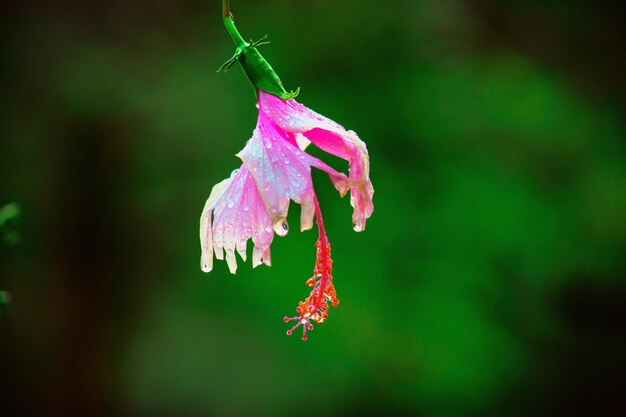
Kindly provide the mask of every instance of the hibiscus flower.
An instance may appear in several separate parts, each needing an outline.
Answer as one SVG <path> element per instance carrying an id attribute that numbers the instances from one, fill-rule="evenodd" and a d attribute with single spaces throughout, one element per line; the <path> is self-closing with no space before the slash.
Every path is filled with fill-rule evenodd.
<path id="1" fill-rule="evenodd" d="M 289 229 L 287 218 L 290 200 L 301 205 L 300 231 L 311 229 L 315 218 L 318 231 L 316 262 L 313 275 L 306 283 L 312 289 L 307 299 L 298 304 L 296 317 L 284 317 L 285 322 L 296 321 L 295 326 L 286 333 L 290 334 L 299 326 L 303 327 L 303 340 L 307 339 L 306 330 L 313 330 L 313 322 L 322 324 L 327 318 L 329 305 L 336 306 L 338 302 L 332 280 L 332 262 L 328 237 L 325 230 L 320 207 L 314 190 L 311 174 L 311 167 L 324 171 L 342 197 L 349 191 L 351 204 L 354 209 L 352 219 L 354 231 L 364 231 L 367 220 L 373 212 L 372 196 L 374 191 L 369 178 L 369 158 L 366 146 L 353 131 L 348 131 L 338 124 L 295 101 L 296 93 L 288 93 L 271 67 L 259 53 L 257 47 L 265 43 L 265 39 L 257 42 L 246 43 L 235 28 L 228 1 L 224 0 L 224 21 L 237 46 L 236 54 L 220 69 L 228 70 L 236 61 L 240 63 L 255 88 L 259 111 L 257 125 L 251 138 L 237 155 L 243 164 L 228 178 L 214 186 L 203 210 L 200 225 L 200 235 L 202 251 L 201 266 L 206 273 L 212 270 L 214 256 L 221 261 L 225 258 L 231 273 L 237 273 L 236 251 L 245 262 L 248 239 L 253 241 L 252 267 L 262 264 L 271 265 L 270 248 L 274 235 L 285 236 Z M 349 162 L 349 176 L 337 171 L 304 151 L 311 143 L 329 153 Z"/>

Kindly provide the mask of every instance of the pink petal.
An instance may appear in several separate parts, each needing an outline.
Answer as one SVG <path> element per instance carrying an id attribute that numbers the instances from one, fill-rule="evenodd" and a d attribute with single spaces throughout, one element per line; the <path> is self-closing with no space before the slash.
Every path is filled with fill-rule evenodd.
<path id="1" fill-rule="evenodd" d="M 257 267 L 260 263 L 271 264 L 270 253 L 270 247 L 273 237 L 270 218 L 255 182 L 244 164 L 240 169 L 233 172 L 230 177 L 214 186 L 204 208 L 201 220 L 200 235 L 202 250 L 201 264 L 203 271 L 208 272 L 213 268 L 213 252 L 216 258 L 222 260 L 225 252 L 230 272 L 234 274 L 237 268 L 235 249 L 239 254 L 246 261 L 246 244 L 248 239 L 252 238 L 254 244 L 253 257 L 253 267 Z"/>
<path id="2" fill-rule="evenodd" d="M 314 202 L 315 196 L 311 176 L 311 165 L 327 172 L 340 192 L 345 193 L 347 188 L 347 180 L 346 176 L 332 169 L 322 162 L 299 149 L 295 135 L 287 133 L 279 128 L 260 111 L 257 125 L 252 138 L 247 142 L 246 146 L 238 155 L 242 160 L 255 180 L 262 197 L 268 207 L 274 228 L 278 235 L 284 236 L 288 230 L 286 219 L 288 212 L 290 199 L 302 206 L 301 215 L 301 230 L 306 230 L 312 228 L 314 213 Z"/>
<path id="3" fill-rule="evenodd" d="M 259 96 L 259 108 L 271 121 L 284 131 L 295 134 L 301 134 L 307 139 L 323 150 L 348 161 L 350 165 L 350 175 L 351 204 L 354 208 L 353 219 L 355 231 L 361 231 L 365 229 L 366 219 L 370 217 L 373 211 L 372 199 L 374 191 L 369 176 L 369 157 L 365 143 L 352 131 L 346 131 L 342 126 L 327 118 L 311 110 L 292 99 L 286 101 L 267 93 L 260 91 Z"/>

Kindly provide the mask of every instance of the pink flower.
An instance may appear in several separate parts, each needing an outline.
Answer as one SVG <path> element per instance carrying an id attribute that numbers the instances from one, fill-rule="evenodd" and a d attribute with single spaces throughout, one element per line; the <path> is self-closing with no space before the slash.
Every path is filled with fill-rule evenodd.
<path id="1" fill-rule="evenodd" d="M 236 155 L 244 162 L 229 178 L 214 186 L 202 214 L 200 232 L 202 251 L 201 267 L 207 273 L 213 268 L 213 253 L 220 261 L 225 257 L 232 274 L 237 270 L 236 251 L 245 262 L 247 241 L 251 238 L 254 244 L 252 256 L 253 268 L 262 263 L 271 265 L 270 248 L 274 233 L 284 237 L 288 231 L 287 215 L 291 200 L 302 206 L 300 224 L 301 231 L 311 229 L 316 216 L 319 235 L 314 275 L 306 283 L 312 290 L 307 299 L 299 304 L 297 317 L 284 319 L 298 322 L 288 333 L 303 324 L 303 339 L 306 340 L 306 330 L 313 328 L 312 322 L 322 323 L 326 318 L 329 303 L 335 307 L 338 303 L 332 281 L 332 260 L 330 256 L 330 244 L 324 228 L 321 212 L 312 183 L 311 166 L 327 173 L 335 187 L 343 197 L 349 189 L 354 210 L 352 218 L 355 231 L 362 231 L 373 211 L 373 189 L 369 177 L 369 159 L 366 146 L 353 131 L 348 131 L 333 121 L 320 115 L 291 99 L 285 101 L 269 93 L 258 91 L 259 114 L 256 129 L 243 150 Z M 339 172 L 304 151 L 310 143 L 349 162 L 349 176 Z"/>
<path id="2" fill-rule="evenodd" d="M 307 338 L 306 332 L 313 329 L 313 322 L 320 324 L 327 319 L 329 304 L 335 307 L 339 304 L 333 284 L 331 250 L 319 205 L 312 183 L 311 166 L 327 173 L 342 197 L 349 191 L 354 212 L 352 218 L 354 231 L 364 231 L 367 220 L 373 212 L 373 188 L 369 178 L 369 157 L 365 145 L 353 131 L 346 131 L 343 127 L 296 102 L 294 98 L 300 91 L 288 92 L 273 69 L 258 51 L 258 47 L 267 43 L 265 38 L 248 44 L 235 27 L 228 0 L 222 0 L 222 15 L 225 25 L 236 46 L 235 54 L 219 69 L 226 71 L 236 63 L 240 64 L 257 93 L 259 113 L 257 124 L 252 137 L 238 156 L 244 164 L 227 179 L 214 186 L 204 208 L 200 223 L 200 236 L 202 248 L 201 267 L 207 273 L 213 268 L 213 255 L 222 261 L 225 257 L 231 273 L 237 272 L 236 251 L 245 262 L 247 241 L 253 240 L 252 267 L 262 264 L 271 265 L 270 248 L 274 233 L 284 237 L 289 230 L 286 218 L 291 200 L 301 205 L 301 231 L 311 229 L 315 217 L 318 231 L 316 262 L 313 275 L 306 283 L 311 289 L 309 296 L 296 307 L 297 316 L 284 318 L 285 322 L 296 321 L 296 325 L 286 332 L 290 335 L 299 326 L 303 327 L 303 341 Z M 316 158 L 304 152 L 310 143 L 349 162 L 349 175 L 338 172 Z"/>

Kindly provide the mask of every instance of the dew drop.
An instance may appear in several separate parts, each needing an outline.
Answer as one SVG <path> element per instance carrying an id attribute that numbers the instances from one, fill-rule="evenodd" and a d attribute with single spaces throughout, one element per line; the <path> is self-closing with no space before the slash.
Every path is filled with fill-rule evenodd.
<path id="1" fill-rule="evenodd" d="M 289 164 L 290 162 L 288 158 L 284 158 L 283 161 L 285 164 Z"/>
<path id="2" fill-rule="evenodd" d="M 274 230 L 276 234 L 282 237 L 286 235 L 287 234 L 289 229 L 288 225 L 287 220 L 283 218 L 284 219 L 279 219 L 274 225 Z"/>
<path id="3" fill-rule="evenodd" d="M 229 208 L 233 208 L 234 204 L 234 202 L 235 201 L 232 200 L 228 201 L 227 206 Z"/>
<path id="4" fill-rule="evenodd" d="M 242 211 L 247 212 L 250 208 L 251 207 L 247 204 L 244 204 L 243 208 L 242 206 Z"/>

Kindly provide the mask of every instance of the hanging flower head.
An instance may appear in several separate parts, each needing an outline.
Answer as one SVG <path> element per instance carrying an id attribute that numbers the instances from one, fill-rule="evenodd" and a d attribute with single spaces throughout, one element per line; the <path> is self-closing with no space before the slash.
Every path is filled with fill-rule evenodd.
<path id="1" fill-rule="evenodd" d="M 329 305 L 335 307 L 339 303 L 333 286 L 331 248 L 325 229 L 319 204 L 314 191 L 311 175 L 311 167 L 325 171 L 342 197 L 350 191 L 350 202 L 354 209 L 352 219 L 354 231 L 364 231 L 367 220 L 373 212 L 372 196 L 374 191 L 369 178 L 369 158 L 366 146 L 353 131 L 348 131 L 338 124 L 295 101 L 298 92 L 287 92 L 275 72 L 258 51 L 257 47 L 268 42 L 264 39 L 249 43 L 244 40 L 235 27 L 228 0 L 223 0 L 223 16 L 225 24 L 237 47 L 235 55 L 219 69 L 225 71 L 239 61 L 256 91 L 259 111 L 257 124 L 252 137 L 237 155 L 242 161 L 241 167 L 233 172 L 230 177 L 214 186 L 203 210 L 200 225 L 200 235 L 202 251 L 201 265 L 204 272 L 210 272 L 213 266 L 213 255 L 220 260 L 225 259 L 232 274 L 237 270 L 236 251 L 245 262 L 248 239 L 253 241 L 252 267 L 262 264 L 271 265 L 270 248 L 274 235 L 285 236 L 289 229 L 287 218 L 290 200 L 301 205 L 300 231 L 311 229 L 315 218 L 318 231 L 316 260 L 313 276 L 305 282 L 311 289 L 309 296 L 298 304 L 296 317 L 285 317 L 284 322 L 295 321 L 295 326 L 286 332 L 290 334 L 301 325 L 303 329 L 302 339 L 307 340 L 306 332 L 313 329 L 313 322 L 320 324 L 327 319 Z M 349 176 L 339 172 L 304 151 L 310 143 L 329 153 L 349 161 Z"/>

